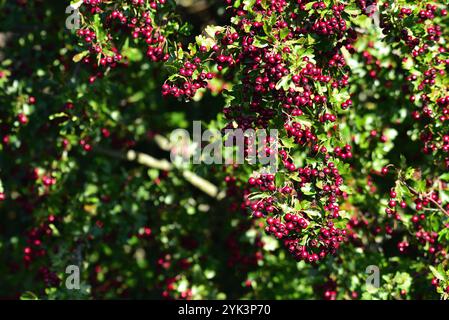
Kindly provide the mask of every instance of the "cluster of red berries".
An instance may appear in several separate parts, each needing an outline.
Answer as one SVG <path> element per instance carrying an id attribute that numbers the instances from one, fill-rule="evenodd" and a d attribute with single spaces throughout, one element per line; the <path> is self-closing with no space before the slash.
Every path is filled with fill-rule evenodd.
<path id="1" fill-rule="evenodd" d="M 185 60 L 180 63 L 178 75 L 172 76 L 172 84 L 166 83 L 162 89 L 164 95 L 191 97 L 197 89 L 196 84 L 201 81 L 198 87 L 205 87 L 209 77 L 200 78 L 205 71 L 214 68 L 220 73 L 237 73 L 240 77 L 241 85 L 235 99 L 224 110 L 229 128 L 252 129 L 264 129 L 272 127 L 272 121 L 282 120 L 286 136 L 292 138 L 296 146 L 319 158 L 323 166 L 297 168 L 289 150 L 281 147 L 278 152 L 286 171 L 278 174 L 285 176 L 287 183 L 278 186 L 274 175 L 263 174 L 249 179 L 249 188 L 267 194 L 262 199 L 245 201 L 255 218 L 267 218 L 266 231 L 285 242 L 286 246 L 295 257 L 311 262 L 316 262 L 337 249 L 344 238 L 345 231 L 334 227 L 333 219 L 340 219 L 338 199 L 346 194 L 340 190 L 343 180 L 331 157 L 346 159 L 352 157 L 351 146 L 333 146 L 335 153 L 330 153 L 314 131 L 325 130 L 324 126 L 337 121 L 337 106 L 347 110 L 352 104 L 352 100 L 346 99 L 338 106 L 334 105 L 329 94 L 317 89 L 328 84 L 335 90 L 343 89 L 349 85 L 349 74 L 343 54 L 339 49 L 344 46 L 353 52 L 351 45 L 356 40 L 356 34 L 347 24 L 342 15 L 345 5 L 333 5 L 328 16 L 324 2 L 317 2 L 311 7 L 316 13 L 305 19 L 298 19 L 297 10 L 307 13 L 304 2 L 300 1 L 296 4 L 283 1 L 274 1 L 268 8 L 257 1 L 250 11 L 242 4 L 228 7 L 230 13 L 235 19 L 234 26 L 216 30 L 212 36 L 214 44 L 199 43 L 193 55 L 184 51 Z M 283 40 L 296 41 L 311 33 L 315 33 L 324 41 L 329 41 L 329 36 L 341 43 L 327 51 L 321 52 L 315 59 L 309 54 L 291 59 L 291 46 L 282 45 Z M 280 208 L 285 199 L 309 199 L 310 203 L 318 202 L 322 205 L 325 222 L 318 222 L 316 218 L 309 218 L 305 212 L 294 214 L 291 221 L 285 218 L 288 214 Z M 270 34 L 281 44 L 276 46 L 270 44 L 262 45 L 257 42 L 265 23 L 255 18 L 260 14 L 266 16 L 280 15 Z M 304 233 L 310 234 L 310 243 L 299 246 Z M 312 127 L 301 120 L 306 115 L 312 118 Z M 295 219 L 303 219 L 311 222 L 311 226 L 300 223 Z M 311 200 L 309 192 L 315 192 L 315 199 Z M 273 151 L 267 147 L 267 154 Z M 290 174 L 296 176 L 292 180 Z"/>
<path id="2" fill-rule="evenodd" d="M 152 236 L 152 231 L 150 227 L 145 227 L 140 230 L 139 231 L 138 235 L 137 235 L 139 238 L 146 239 L 150 238 L 151 234 Z"/>
<path id="3" fill-rule="evenodd" d="M 308 241 L 307 245 L 301 245 L 302 241 L 299 239 L 286 239 L 283 244 L 296 260 L 303 260 L 310 263 L 319 262 L 317 261 L 322 260 L 329 254 L 334 254 L 346 237 L 347 231 L 334 227 L 333 223 L 329 220 L 328 227 L 323 227 L 316 231 L 314 235 L 315 237 Z M 307 223 L 305 222 L 301 224 L 301 218 L 299 218 L 299 224 L 300 228 L 306 228 Z M 287 228 L 295 224 L 292 222 L 287 223 Z M 288 218 L 286 214 L 285 219 Z"/>
<path id="4" fill-rule="evenodd" d="M 328 19 L 324 19 L 320 21 L 315 22 L 311 29 L 314 32 L 320 35 L 336 35 L 341 36 L 347 29 L 346 21 L 342 18 L 338 16 L 337 17 L 333 17 Z"/>
<path id="5" fill-rule="evenodd" d="M 442 283 L 443 281 L 436 278 L 433 278 L 431 282 L 432 285 L 436 287 L 440 287 L 439 286 L 445 283 Z M 449 293 L 449 285 L 447 285 L 444 289 L 444 290 L 448 295 Z"/>
<path id="6" fill-rule="evenodd" d="M 19 113 L 17 116 L 17 118 L 20 124 L 24 125 L 28 123 L 28 117 L 23 113 Z"/>
<path id="7" fill-rule="evenodd" d="M 162 280 L 158 285 L 162 291 L 161 296 L 166 299 L 181 299 L 188 300 L 192 298 L 192 291 L 189 287 L 179 293 L 177 286 L 182 277 L 183 272 L 191 267 L 191 264 L 188 259 L 183 258 L 176 261 L 171 254 L 168 253 L 161 256 L 157 261 L 157 266 L 159 270 L 164 272 L 164 276 Z M 176 274 L 172 276 L 166 274 Z"/>
<path id="8" fill-rule="evenodd" d="M 106 36 L 99 39 L 97 34 L 89 27 L 78 30 L 76 34 L 82 41 L 82 46 L 87 47 L 88 55 L 83 58 L 83 62 L 91 67 L 94 73 L 89 79 L 91 83 L 103 75 L 107 68 L 114 68 L 120 65 L 127 66 L 129 63 L 127 56 L 123 56 L 116 44 L 122 43 L 123 37 L 128 37 L 139 40 L 141 39 L 146 49 L 146 56 L 153 62 L 166 62 L 170 57 L 168 52 L 166 35 L 164 35 L 163 18 L 159 23 L 160 17 L 155 12 L 162 10 L 167 0 L 152 1 L 148 3 L 142 0 L 133 0 L 132 3 L 134 10 L 127 10 L 111 6 L 110 3 L 102 1 L 85 1 L 84 2 L 86 9 L 82 11 L 85 20 L 91 19 L 95 14 L 100 13 L 103 18 L 102 25 Z M 100 66 L 104 70 L 99 70 Z"/>
<path id="9" fill-rule="evenodd" d="M 352 153 L 352 149 L 351 145 L 348 145 L 348 144 L 343 147 L 338 147 L 338 146 L 334 148 L 334 152 L 335 156 L 340 158 L 343 159 L 349 159 L 353 157 Z"/>
<path id="10" fill-rule="evenodd" d="M 284 240 L 284 244 L 289 251 L 296 259 L 314 262 L 322 259 L 329 253 L 334 253 L 344 239 L 347 231 L 335 228 L 332 220 L 339 219 L 339 207 L 336 203 L 337 197 L 343 195 L 339 187 L 343 181 L 333 163 L 331 162 L 321 170 L 314 169 L 308 167 L 295 169 L 298 175 L 293 184 L 276 187 L 274 175 L 262 175 L 257 179 L 253 177 L 249 179 L 249 184 L 263 192 L 271 192 L 273 196 L 246 202 L 248 206 L 256 218 L 266 217 L 267 224 L 265 231 L 279 239 Z M 308 217 L 307 211 L 295 213 L 286 213 L 282 219 L 278 218 L 282 213 L 279 206 L 281 195 L 294 196 L 306 198 L 308 194 L 301 189 L 309 185 L 320 186 L 321 190 L 316 193 L 317 200 L 324 204 L 323 208 L 328 212 L 327 222 L 321 226 L 315 220 L 312 226 L 308 227 L 313 218 Z M 307 234 L 310 241 L 305 245 L 300 245 L 303 235 Z M 279 192 L 278 196 L 275 192 Z"/>
<path id="11" fill-rule="evenodd" d="M 425 20 L 430 19 L 431 20 L 435 18 L 435 14 L 437 10 L 437 5 L 427 4 L 425 9 L 419 11 L 418 15 L 421 20 L 420 21 L 420 22 L 424 22 Z"/>
<path id="12" fill-rule="evenodd" d="M 22 252 L 24 253 L 23 258 L 26 266 L 28 266 L 32 263 L 35 258 L 42 257 L 47 255 L 47 251 L 43 248 L 43 237 L 51 237 L 53 233 L 52 229 L 50 225 L 55 223 L 57 220 L 54 215 L 49 215 L 48 218 L 37 227 L 32 228 L 31 230 L 27 232 L 27 245 Z"/>
<path id="13" fill-rule="evenodd" d="M 406 79 L 409 83 L 409 100 L 414 108 L 411 112 L 411 116 L 421 127 L 419 136 L 423 144 L 423 152 L 427 154 L 433 154 L 442 160 L 445 165 L 449 167 L 449 159 L 447 155 L 449 147 L 444 141 L 444 135 L 448 134 L 443 130 L 447 117 L 448 111 L 445 105 L 445 98 L 437 88 L 438 84 L 446 75 L 446 71 L 449 60 L 444 57 L 446 50 L 442 36 L 448 24 L 438 24 L 435 19 L 437 16 L 446 17 L 447 9 L 429 3 L 420 11 L 404 7 L 395 9 L 391 14 L 413 19 L 417 23 L 426 23 L 426 28 L 410 30 L 397 26 L 392 26 L 387 22 L 388 14 L 383 15 L 385 21 L 381 24 L 386 34 L 398 34 L 394 38 L 399 48 L 404 51 L 403 62 L 410 64 L 423 71 L 419 73 L 410 72 L 406 75 Z M 431 25 L 429 20 L 433 20 Z"/>
<path id="14" fill-rule="evenodd" d="M 259 261 L 263 260 L 264 257 L 262 249 L 264 245 L 264 243 L 261 239 L 260 235 L 257 235 L 253 244 L 245 246 L 239 239 L 241 234 L 249 229 L 247 225 L 240 224 L 235 231 L 231 232 L 226 239 L 226 247 L 229 252 L 229 256 L 227 260 L 227 266 L 231 268 L 237 268 L 241 271 L 246 271 L 253 268 L 257 267 Z M 245 248 L 248 246 L 250 248 Z"/>
<path id="15" fill-rule="evenodd" d="M 303 145 L 316 142 L 317 140 L 317 136 L 312 133 L 311 128 L 306 127 L 301 124 L 297 122 L 293 122 L 290 124 L 286 123 L 285 125 L 284 123 L 284 128 L 287 132 L 288 137 L 294 137 L 295 142 L 298 144 Z"/>
<path id="16" fill-rule="evenodd" d="M 399 252 L 402 253 L 406 252 L 406 251 L 410 244 L 408 244 L 410 243 L 406 241 L 402 241 L 397 244 L 397 245 Z"/>
<path id="17" fill-rule="evenodd" d="M 179 70 L 180 75 L 182 80 L 177 84 L 168 85 L 167 83 L 162 86 L 162 95 L 164 96 L 171 95 L 177 98 L 182 97 L 186 99 L 192 98 L 196 93 L 198 89 L 207 87 L 207 80 L 211 80 L 214 76 L 214 74 L 205 70 L 201 70 L 201 60 L 197 57 L 191 62 L 185 62 Z"/>
<path id="18" fill-rule="evenodd" d="M 84 42 L 88 43 L 92 43 L 97 38 L 96 34 L 93 30 L 89 29 L 81 29 L 77 31 L 77 34 L 78 36 L 83 38 Z M 98 48 L 100 47 L 95 47 Z M 98 50 L 100 49 L 95 49 Z"/>
<path id="19" fill-rule="evenodd" d="M 91 14 L 100 13 L 101 11 L 101 10 L 100 6 L 103 0 L 83 0 L 83 4 L 88 8 L 88 10 Z"/>
<path id="20" fill-rule="evenodd" d="M 337 288 L 337 284 L 335 280 L 329 279 L 324 285 L 322 289 L 324 291 L 323 296 L 324 299 L 327 300 L 336 300 L 337 294 L 338 293 Z M 354 299 L 358 297 L 356 295 L 355 297 L 353 292 L 352 296 Z M 354 293 L 357 294 L 356 292 Z"/>
<path id="21" fill-rule="evenodd" d="M 58 287 L 61 281 L 61 280 L 56 273 L 56 272 L 51 271 L 48 267 L 44 266 L 43 266 L 39 268 L 38 272 L 44 282 L 47 287 Z"/>

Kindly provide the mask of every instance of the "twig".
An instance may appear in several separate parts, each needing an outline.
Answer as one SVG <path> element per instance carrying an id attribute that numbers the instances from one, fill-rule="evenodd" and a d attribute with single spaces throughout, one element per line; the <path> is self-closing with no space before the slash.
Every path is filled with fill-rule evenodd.
<path id="1" fill-rule="evenodd" d="M 167 138 L 161 135 L 157 134 L 154 136 L 154 140 L 159 147 L 160 148 L 165 151 L 169 151 L 172 149 L 173 145 Z"/>
<path id="2" fill-rule="evenodd" d="M 449 216 L 449 213 L 436 201 L 430 196 L 428 195 L 419 193 L 419 192 L 405 182 L 403 182 L 404 184 L 412 193 L 413 194 L 418 196 L 429 200 L 442 212 L 446 215 Z"/>
<path id="3" fill-rule="evenodd" d="M 126 160 L 132 162 L 136 162 L 142 165 L 160 170 L 169 171 L 175 169 L 172 163 L 164 159 L 160 160 L 155 158 L 150 155 L 130 150 L 125 153 L 127 154 L 118 151 L 106 149 L 97 146 L 93 149 L 98 153 L 119 159 Z M 209 196 L 218 200 L 222 200 L 225 196 L 225 192 L 220 192 L 219 188 L 207 180 L 188 170 L 181 170 L 183 176 L 186 181 Z"/>
<path id="4" fill-rule="evenodd" d="M 449 213 L 436 201 L 430 197 L 428 199 L 441 211 L 446 215 L 449 216 Z"/>

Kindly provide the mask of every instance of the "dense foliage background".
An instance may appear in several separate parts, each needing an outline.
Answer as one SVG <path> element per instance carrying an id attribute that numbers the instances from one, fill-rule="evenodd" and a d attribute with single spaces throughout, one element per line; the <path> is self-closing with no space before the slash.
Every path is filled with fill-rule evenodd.
<path id="1" fill-rule="evenodd" d="M 252 299 L 448 299 L 449 289 L 448 243 L 449 237 L 449 125 L 449 21 L 447 1 L 287 1 L 281 0 L 193 1 L 73 1 L 81 12 L 80 30 L 66 29 L 68 1 L 0 0 L 0 297 L 52 299 L 78 298 L 199 299 L 247 298 Z M 279 170 L 274 176 L 260 175 L 260 165 L 175 165 L 168 162 L 171 147 L 170 132 L 181 127 L 190 131 L 195 120 L 200 120 L 205 128 L 274 128 L 280 130 Z M 65 283 L 69 264 L 81 267 L 81 290 L 67 290 Z M 367 266 L 378 266 L 381 279 L 380 288 L 366 286 Z M 148 156 L 135 157 L 131 150 Z"/>

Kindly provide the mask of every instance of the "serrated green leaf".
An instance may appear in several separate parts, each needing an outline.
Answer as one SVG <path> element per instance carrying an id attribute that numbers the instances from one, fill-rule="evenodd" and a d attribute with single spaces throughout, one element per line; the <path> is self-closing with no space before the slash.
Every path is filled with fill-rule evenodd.
<path id="1" fill-rule="evenodd" d="M 446 281 L 446 275 L 443 273 L 442 273 L 435 268 L 436 267 L 430 266 L 429 265 L 429 269 L 430 269 L 432 273 L 435 277 L 436 278 L 442 281 Z"/>

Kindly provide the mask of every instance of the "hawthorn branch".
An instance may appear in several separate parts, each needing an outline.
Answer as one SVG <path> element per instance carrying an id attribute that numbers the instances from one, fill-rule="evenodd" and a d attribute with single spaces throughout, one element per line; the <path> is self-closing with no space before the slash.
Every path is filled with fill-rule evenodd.
<path id="1" fill-rule="evenodd" d="M 427 194 L 422 194 L 420 193 L 415 189 L 409 185 L 407 183 L 403 182 L 405 186 L 409 189 L 411 193 L 417 196 L 428 199 L 428 200 L 436 206 L 439 210 L 440 211 L 449 217 L 449 212 L 448 212 L 436 201 L 430 196 Z"/>
<path id="2" fill-rule="evenodd" d="M 164 159 L 160 160 L 153 157 L 147 154 L 141 153 L 139 153 L 133 150 L 129 150 L 126 154 L 125 156 L 126 160 L 131 161 L 129 162 L 134 162 L 134 161 L 140 164 L 145 166 L 154 168 L 165 171 L 169 171 L 173 169 L 173 165 L 168 161 Z"/>
<path id="3" fill-rule="evenodd" d="M 118 159 L 125 160 L 131 162 L 136 162 L 144 166 L 165 171 L 173 171 L 175 168 L 172 163 L 164 159 L 157 159 L 150 155 L 130 150 L 125 153 L 96 146 L 94 150 L 99 153 Z M 218 200 L 222 200 L 225 196 L 225 193 L 220 191 L 218 187 L 209 181 L 201 177 L 189 170 L 181 170 L 180 171 L 185 180 L 198 189 L 209 196 Z"/>
<path id="4" fill-rule="evenodd" d="M 442 212 L 447 216 L 449 217 L 449 212 L 446 211 L 438 202 L 433 199 L 432 198 L 432 197 L 427 198 Z"/>
<path id="5" fill-rule="evenodd" d="M 163 136 L 158 134 L 157 133 L 154 137 L 154 140 L 159 147 L 160 148 L 165 151 L 169 151 L 172 149 L 173 145 L 170 141 L 170 140 Z"/>

